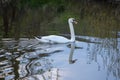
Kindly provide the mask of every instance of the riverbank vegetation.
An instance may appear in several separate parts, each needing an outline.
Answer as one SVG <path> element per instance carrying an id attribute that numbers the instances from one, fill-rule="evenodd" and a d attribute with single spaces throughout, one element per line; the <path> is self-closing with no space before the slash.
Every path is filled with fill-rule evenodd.
<path id="1" fill-rule="evenodd" d="M 82 35 L 99 36 L 103 37 L 111 35 L 116 36 L 118 31 L 120 31 L 120 23 L 119 25 L 120 19 L 120 2 L 116 0 L 71 0 L 1 0 L 0 3 L 0 36 L 3 37 L 11 37 L 15 38 L 24 37 L 32 37 L 40 35 L 55 34 L 69 34 L 69 30 L 67 20 L 69 17 L 73 17 L 77 19 L 78 23 L 78 25 L 75 25 L 75 31 L 77 35 Z"/>

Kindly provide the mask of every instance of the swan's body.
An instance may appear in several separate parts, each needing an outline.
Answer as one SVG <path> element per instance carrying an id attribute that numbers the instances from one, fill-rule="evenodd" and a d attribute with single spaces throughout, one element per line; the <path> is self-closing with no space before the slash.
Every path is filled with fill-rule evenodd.
<path id="1" fill-rule="evenodd" d="M 68 21 L 70 29 L 71 37 L 71 39 L 68 39 L 62 36 L 54 35 L 44 36 L 40 38 L 36 37 L 35 38 L 42 43 L 66 43 L 75 42 L 75 35 L 73 27 L 73 23 L 75 22 L 75 23 L 77 22 L 73 19 L 75 18 L 69 18 Z"/>

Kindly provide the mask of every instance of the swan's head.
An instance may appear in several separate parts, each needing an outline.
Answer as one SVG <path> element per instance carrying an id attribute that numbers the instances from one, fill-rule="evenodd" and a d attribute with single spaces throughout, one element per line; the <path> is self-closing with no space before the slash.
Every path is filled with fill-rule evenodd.
<path id="1" fill-rule="evenodd" d="M 77 21 L 73 18 L 69 18 L 68 21 L 69 23 L 73 23 L 77 24 Z"/>

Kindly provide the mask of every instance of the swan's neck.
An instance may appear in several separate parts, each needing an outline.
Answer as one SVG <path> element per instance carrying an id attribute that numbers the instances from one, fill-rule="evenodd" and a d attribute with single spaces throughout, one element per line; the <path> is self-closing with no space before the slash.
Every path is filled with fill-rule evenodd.
<path id="1" fill-rule="evenodd" d="M 69 25 L 71 37 L 71 41 L 74 42 L 75 40 L 75 35 L 73 25 L 70 21 L 69 24 Z"/>

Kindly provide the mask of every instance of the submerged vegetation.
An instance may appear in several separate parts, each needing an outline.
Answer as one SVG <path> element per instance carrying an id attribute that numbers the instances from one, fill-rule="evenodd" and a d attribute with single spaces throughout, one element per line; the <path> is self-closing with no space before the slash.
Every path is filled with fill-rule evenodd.
<path id="1" fill-rule="evenodd" d="M 78 1 L 72 0 L 57 0 L 59 1 L 53 0 L 1 0 L 0 3 L 0 36 L 3 37 L 12 37 L 16 38 L 23 37 L 30 37 L 30 38 L 37 35 L 56 34 L 68 34 L 69 32 L 67 21 L 68 18 L 70 17 L 74 17 L 78 20 L 79 24 L 75 28 L 76 34 L 83 35 L 99 36 L 103 37 L 110 36 L 116 37 L 117 32 L 120 31 L 120 23 L 119 25 L 120 19 L 120 2 L 116 0 L 110 1 L 112 0 L 100 0 L 102 1 L 96 0 L 76 0 Z"/>

